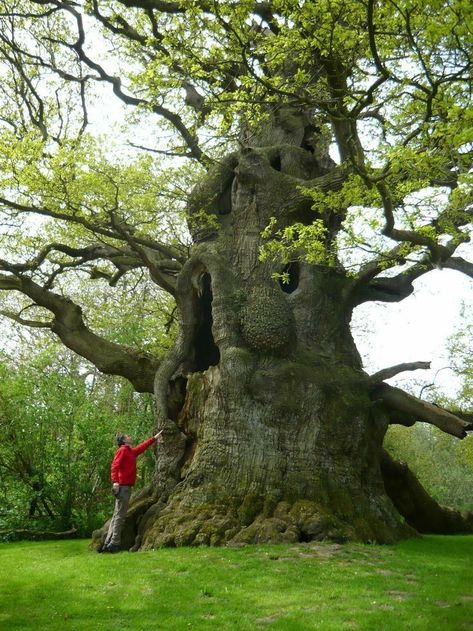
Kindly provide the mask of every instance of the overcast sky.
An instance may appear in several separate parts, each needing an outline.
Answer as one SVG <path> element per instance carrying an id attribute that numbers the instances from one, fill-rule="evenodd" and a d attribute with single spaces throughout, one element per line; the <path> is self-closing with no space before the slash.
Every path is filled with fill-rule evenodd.
<path id="1" fill-rule="evenodd" d="M 415 292 L 400 303 L 366 303 L 357 308 L 352 322 L 355 340 L 364 360 L 366 370 L 371 373 L 389 366 L 411 361 L 431 361 L 431 371 L 420 370 L 401 374 L 390 382 L 405 386 L 408 383 L 429 384 L 433 382 L 440 387 L 450 396 L 454 395 L 458 386 L 458 380 L 454 378 L 452 371 L 445 369 L 448 365 L 447 340 L 462 323 L 461 314 L 462 304 L 471 306 L 466 311 L 466 321 L 472 323 L 473 291 L 473 280 L 461 273 L 446 269 L 433 271 L 414 282 Z M 419 394 L 421 384 L 414 389 L 414 394 Z"/>

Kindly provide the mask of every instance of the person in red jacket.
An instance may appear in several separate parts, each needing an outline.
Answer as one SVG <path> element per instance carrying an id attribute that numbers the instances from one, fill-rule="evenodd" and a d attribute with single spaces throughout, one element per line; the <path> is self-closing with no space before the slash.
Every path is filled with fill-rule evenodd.
<path id="1" fill-rule="evenodd" d="M 116 498 L 114 511 L 104 543 L 100 549 L 100 552 L 108 552 L 112 553 L 121 551 L 120 544 L 121 534 L 125 520 L 131 494 L 132 488 L 136 481 L 136 458 L 145 451 L 161 437 L 162 429 L 159 433 L 133 448 L 133 441 L 130 435 L 122 434 L 118 434 L 116 438 L 118 446 L 118 448 L 111 464 L 111 469 L 112 491 Z"/>

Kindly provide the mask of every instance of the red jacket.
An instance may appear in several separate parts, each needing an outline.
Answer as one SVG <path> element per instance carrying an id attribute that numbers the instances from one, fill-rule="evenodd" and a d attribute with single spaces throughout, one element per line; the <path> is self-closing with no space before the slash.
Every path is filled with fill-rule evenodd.
<path id="1" fill-rule="evenodd" d="M 136 458 L 155 442 L 155 438 L 152 437 L 135 447 L 131 447 L 127 445 L 121 445 L 116 452 L 111 465 L 111 477 L 112 483 L 118 483 L 121 485 L 134 485 L 136 481 Z"/>

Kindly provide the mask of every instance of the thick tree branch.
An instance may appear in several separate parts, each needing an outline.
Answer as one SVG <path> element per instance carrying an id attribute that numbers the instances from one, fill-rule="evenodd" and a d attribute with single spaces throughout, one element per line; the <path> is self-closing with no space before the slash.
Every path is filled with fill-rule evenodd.
<path id="1" fill-rule="evenodd" d="M 472 278 L 473 278 L 473 263 L 467 261 L 460 257 L 452 257 L 443 262 L 443 267 L 461 272 Z"/>
<path id="2" fill-rule="evenodd" d="M 368 283 L 360 283 L 355 280 L 352 292 L 353 296 L 353 303 L 356 305 L 368 301 L 398 302 L 404 299 L 414 292 L 413 282 L 418 278 L 435 268 L 427 256 L 422 261 L 413 265 L 409 268 L 396 276 L 374 278 Z M 370 277 L 367 274 L 366 278 Z"/>
<path id="3" fill-rule="evenodd" d="M 158 367 L 158 362 L 147 354 L 134 351 L 115 343 L 108 341 L 92 332 L 86 325 L 84 321 L 81 308 L 70 300 L 43 288 L 31 280 L 20 276 L 11 276 L 0 275 L 0 290 L 16 290 L 27 296 L 37 305 L 50 311 L 55 315 L 50 328 L 68 348 L 90 361 L 103 373 L 121 376 L 129 380 L 138 392 L 153 392 L 153 386 L 155 374 Z"/>
<path id="4" fill-rule="evenodd" d="M 426 255 L 417 263 L 395 276 L 374 278 L 377 272 L 381 271 L 377 262 L 373 262 L 371 269 L 366 266 L 361 277 L 357 278 L 354 282 L 351 292 L 353 296 L 354 304 L 360 304 L 367 301 L 399 302 L 414 292 L 413 282 L 419 278 L 437 267 L 455 270 L 473 278 L 473 264 L 460 257 L 453 257 L 447 258 L 438 266 L 433 263 L 430 256 Z"/>
<path id="5" fill-rule="evenodd" d="M 382 201 L 385 218 L 385 224 L 382 232 L 386 236 L 401 243 L 407 243 L 413 246 L 423 247 L 427 249 L 431 260 L 436 264 L 442 265 L 450 257 L 461 242 L 469 242 L 470 236 L 465 233 L 461 233 L 461 238 L 452 240 L 448 245 L 444 245 L 440 244 L 436 236 L 431 236 L 426 233 L 425 228 L 430 227 L 434 228 L 438 235 L 442 234 L 439 228 L 443 219 L 447 220 L 457 229 L 469 222 L 466 218 L 468 215 L 467 204 L 463 212 L 456 212 L 456 218 L 452 218 L 452 210 L 449 206 L 428 224 L 418 229 L 407 230 L 395 228 L 395 222 L 394 211 L 396 206 L 390 189 L 386 182 L 381 179 L 376 181 L 371 180 L 377 188 Z M 457 232 L 457 237 L 460 233 L 461 232 Z M 371 179 L 367 176 L 367 180 Z"/>
<path id="6" fill-rule="evenodd" d="M 449 412 L 457 416 L 465 421 L 470 423 L 473 424 L 473 410 L 472 412 L 468 412 L 461 410 L 449 410 Z"/>
<path id="7" fill-rule="evenodd" d="M 387 451 L 383 450 L 380 460 L 381 470 L 386 491 L 399 512 L 406 519 L 407 523 L 421 533 L 456 534 L 473 532 L 473 514 L 469 513 L 465 516 L 459 512 L 440 505 L 427 493 L 415 476 L 410 470 L 406 463 L 395 461 Z"/>
<path id="8" fill-rule="evenodd" d="M 372 398 L 383 401 L 388 408 L 393 410 L 395 414 L 405 415 L 410 418 L 414 418 L 419 421 L 425 422 L 436 426 L 444 432 L 462 439 L 466 437 L 468 431 L 473 431 L 473 423 L 466 421 L 439 407 L 425 401 L 420 400 L 398 388 L 383 383 L 376 386 L 372 392 Z"/>
<path id="9" fill-rule="evenodd" d="M 423 361 L 419 361 L 417 362 L 403 363 L 386 368 L 379 371 L 370 376 L 370 381 L 373 383 L 379 383 L 387 379 L 391 378 L 400 373 L 406 371 L 412 371 L 420 369 L 429 369 L 432 363 Z"/>
<path id="10" fill-rule="evenodd" d="M 357 273 L 355 282 L 354 289 L 368 283 L 380 273 L 388 267 L 392 267 L 394 265 L 404 265 L 406 262 L 406 251 L 405 244 L 399 244 L 390 250 L 382 253 L 372 260 L 362 266 Z M 413 246 L 410 249 L 412 253 L 415 249 Z"/>

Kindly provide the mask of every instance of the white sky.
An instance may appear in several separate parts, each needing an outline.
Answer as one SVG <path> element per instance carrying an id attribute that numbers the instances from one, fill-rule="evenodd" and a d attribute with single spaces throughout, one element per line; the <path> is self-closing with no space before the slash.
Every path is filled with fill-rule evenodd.
<path id="1" fill-rule="evenodd" d="M 447 351 L 447 340 L 461 324 L 461 316 L 462 304 L 473 304 L 473 279 L 456 271 L 444 269 L 432 271 L 414 282 L 415 292 L 400 303 L 366 303 L 357 308 L 352 322 L 355 340 L 364 361 L 366 370 L 371 373 L 386 367 L 406 362 L 421 361 L 431 361 L 431 370 L 421 370 L 403 373 L 389 382 L 401 385 L 420 383 L 414 389 L 414 394 L 419 394 L 421 385 L 434 383 L 450 396 L 454 396 L 458 383 L 451 370 L 443 369 L 449 365 Z"/>

